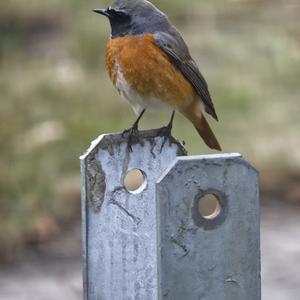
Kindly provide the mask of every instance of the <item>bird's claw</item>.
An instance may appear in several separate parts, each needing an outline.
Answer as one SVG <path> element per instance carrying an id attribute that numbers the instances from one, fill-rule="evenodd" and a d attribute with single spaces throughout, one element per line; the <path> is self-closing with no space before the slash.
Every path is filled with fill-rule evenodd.
<path id="1" fill-rule="evenodd" d="M 132 147 L 133 144 L 139 142 L 140 142 L 140 138 L 138 129 L 134 126 L 133 127 L 123 131 L 122 136 L 123 138 L 127 138 L 128 142 L 128 149 L 131 151 L 129 152 L 133 152 Z"/>
<path id="2" fill-rule="evenodd" d="M 160 136 L 164 137 L 163 142 L 160 149 L 160 153 L 161 153 L 163 148 L 165 145 L 167 141 L 168 140 L 169 140 L 169 144 L 171 147 L 171 138 L 170 140 L 172 128 L 171 126 L 166 126 L 159 129 L 159 136 Z"/>

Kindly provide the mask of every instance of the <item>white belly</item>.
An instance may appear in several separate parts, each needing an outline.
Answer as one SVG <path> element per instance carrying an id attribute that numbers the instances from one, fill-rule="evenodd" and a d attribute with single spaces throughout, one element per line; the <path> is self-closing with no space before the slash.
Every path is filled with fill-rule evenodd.
<path id="1" fill-rule="evenodd" d="M 167 106 L 161 100 L 154 97 L 146 97 L 143 95 L 141 95 L 137 92 L 132 87 L 126 80 L 119 65 L 115 64 L 116 76 L 116 87 L 122 97 L 128 100 L 132 107 L 134 111 L 137 115 L 140 114 L 143 109 L 154 108 L 166 108 Z"/>

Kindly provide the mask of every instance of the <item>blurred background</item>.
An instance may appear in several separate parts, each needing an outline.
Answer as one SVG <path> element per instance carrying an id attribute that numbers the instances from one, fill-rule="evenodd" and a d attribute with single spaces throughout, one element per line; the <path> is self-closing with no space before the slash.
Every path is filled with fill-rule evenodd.
<path id="1" fill-rule="evenodd" d="M 104 68 L 105 49 L 110 30 L 107 20 L 91 12 L 93 8 L 106 6 L 110 1 L 48 0 L 6 0 L 1 2 L 0 19 L 0 248 L 0 300 L 21 299 L 81 299 L 80 228 L 80 196 L 79 157 L 87 148 L 92 140 L 102 133 L 120 131 L 130 126 L 135 117 L 129 105 L 119 97 L 109 80 Z M 263 299 L 292 300 L 299 298 L 300 288 L 299 270 L 300 266 L 300 124 L 299 120 L 300 110 L 300 0 L 188 0 L 157 0 L 153 2 L 167 14 L 184 36 L 193 56 L 206 78 L 220 119 L 220 123 L 210 122 L 226 152 L 241 152 L 261 173 Z M 173 135 L 185 142 L 190 154 L 210 153 L 189 123 L 177 114 Z M 143 128 L 161 127 L 169 121 L 169 112 L 147 113 L 141 124 Z"/>

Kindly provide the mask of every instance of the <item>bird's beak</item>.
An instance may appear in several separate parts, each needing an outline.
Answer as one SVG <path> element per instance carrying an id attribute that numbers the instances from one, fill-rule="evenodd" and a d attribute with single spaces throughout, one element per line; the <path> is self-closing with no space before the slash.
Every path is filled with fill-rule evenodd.
<path id="1" fill-rule="evenodd" d="M 108 13 L 107 9 L 94 9 L 93 11 L 96 13 L 103 15 L 107 17 L 109 17 L 109 13 Z"/>

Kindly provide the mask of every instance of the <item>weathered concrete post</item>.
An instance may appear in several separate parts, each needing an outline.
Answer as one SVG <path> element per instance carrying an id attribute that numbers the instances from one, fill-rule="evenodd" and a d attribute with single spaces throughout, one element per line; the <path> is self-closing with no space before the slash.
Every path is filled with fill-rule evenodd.
<path id="1" fill-rule="evenodd" d="M 131 153 L 127 148 L 127 141 L 119 134 L 103 135 L 96 140 L 86 154 L 81 157 L 81 162 L 83 185 L 82 194 L 84 284 L 85 300 L 161 300 L 165 299 L 172 300 L 260 300 L 260 290 L 259 201 L 257 172 L 238 154 L 232 154 L 186 157 L 177 157 L 185 154 L 184 148 L 173 139 L 168 140 L 161 153 L 162 137 L 157 137 L 158 132 L 154 130 L 141 133 L 141 143 L 134 144 Z M 124 181 L 127 173 L 133 169 L 140 170 L 142 181 L 140 186 L 133 189 L 126 189 Z M 207 195 L 214 196 L 215 206 L 213 212 L 204 214 L 200 207 Z"/>
<path id="2" fill-rule="evenodd" d="M 141 137 L 142 141 L 132 146 L 132 152 L 128 151 L 127 142 L 120 133 L 100 136 L 92 145 L 86 154 L 81 157 L 81 169 L 83 183 L 82 194 L 84 285 L 85 300 L 115 300 L 128 299 L 153 300 L 158 299 L 157 280 L 157 233 L 155 191 L 155 183 L 164 170 L 168 167 L 177 156 L 185 154 L 185 150 L 174 138 L 167 141 L 161 152 L 163 137 L 157 137 L 158 130 L 144 132 Z M 135 169 L 143 171 L 144 182 L 137 191 L 128 192 L 124 186 L 124 179 L 128 171 Z"/>
<path id="3" fill-rule="evenodd" d="M 260 218 L 258 180 L 258 173 L 238 154 L 226 154 L 224 155 L 213 155 L 178 158 L 162 176 L 157 184 L 157 210 L 158 220 L 157 225 L 158 231 L 158 257 L 159 299 L 178 300 L 182 299 L 195 300 L 257 300 L 261 298 L 260 279 Z M 206 217 L 201 216 L 199 212 L 199 203 L 206 195 L 214 195 L 219 205 L 214 213 Z"/>

